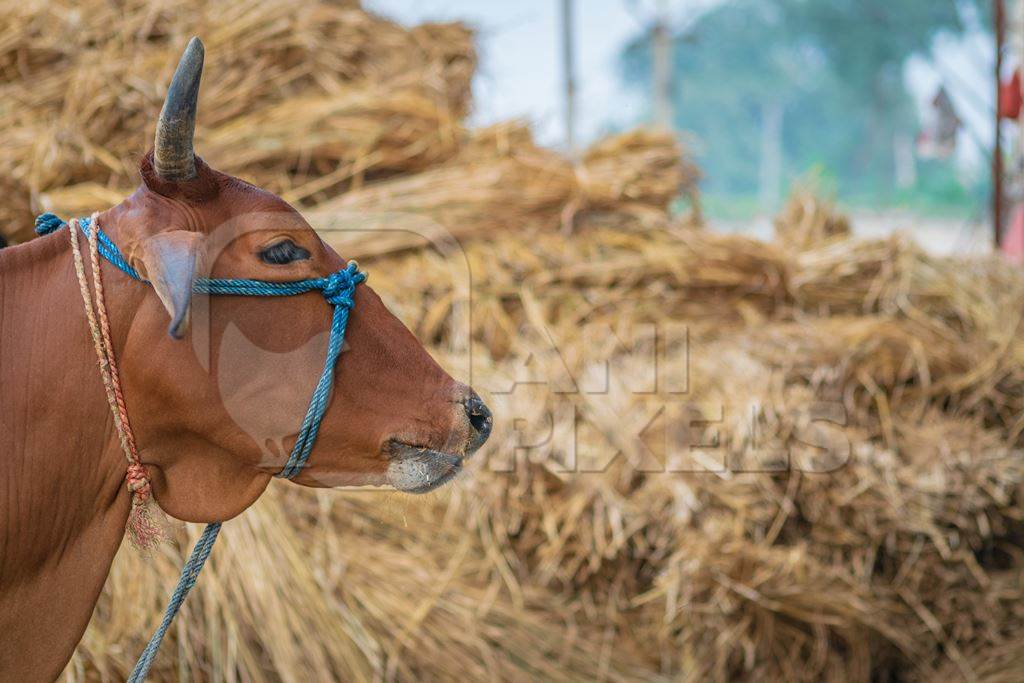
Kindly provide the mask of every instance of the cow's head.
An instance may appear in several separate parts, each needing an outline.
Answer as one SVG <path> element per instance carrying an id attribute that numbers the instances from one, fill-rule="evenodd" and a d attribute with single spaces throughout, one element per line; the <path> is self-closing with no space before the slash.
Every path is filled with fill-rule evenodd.
<path id="1" fill-rule="evenodd" d="M 204 49 L 196 38 L 186 48 L 171 85 L 157 126 L 155 148 L 141 163 L 142 184 L 129 199 L 99 216 L 100 226 L 113 237 L 132 264 L 155 285 L 152 289 L 128 281 L 108 286 L 109 307 L 118 308 L 112 297 L 138 302 L 120 358 L 132 420 L 143 461 L 149 470 L 158 502 L 173 516 L 192 521 L 222 520 L 251 504 L 287 459 L 315 384 L 322 371 L 332 310 L 319 292 L 279 298 L 192 295 L 193 280 L 199 276 L 285 281 L 323 277 L 346 265 L 344 260 L 326 245 L 297 211 L 277 196 L 210 168 L 194 154 L 192 142 Z M 367 284 L 357 286 L 346 335 L 346 346 L 337 365 L 332 396 L 309 462 L 295 481 L 310 486 L 387 485 L 412 493 L 430 490 L 449 480 L 489 435 L 492 416 L 473 390 L 449 377 Z"/>

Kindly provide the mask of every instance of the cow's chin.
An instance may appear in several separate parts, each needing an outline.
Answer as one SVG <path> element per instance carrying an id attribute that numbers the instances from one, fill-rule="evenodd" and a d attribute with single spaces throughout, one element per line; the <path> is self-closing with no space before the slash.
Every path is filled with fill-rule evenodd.
<path id="1" fill-rule="evenodd" d="M 462 470 L 464 456 L 393 441 L 389 446 L 390 461 L 386 473 L 387 483 L 396 489 L 404 492 L 417 494 L 430 492 L 450 481 Z"/>

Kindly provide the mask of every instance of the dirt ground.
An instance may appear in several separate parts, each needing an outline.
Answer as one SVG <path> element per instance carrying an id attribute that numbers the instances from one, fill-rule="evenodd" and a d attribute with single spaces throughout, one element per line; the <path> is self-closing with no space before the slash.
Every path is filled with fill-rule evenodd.
<path id="1" fill-rule="evenodd" d="M 925 217 L 905 212 L 888 211 L 884 212 L 861 212 L 849 214 L 854 234 L 863 238 L 882 237 L 898 231 L 909 233 L 921 246 L 934 255 L 966 255 L 987 253 L 991 247 L 991 225 L 984 221 Z M 709 227 L 714 230 L 731 233 L 750 235 L 762 239 L 770 239 L 772 235 L 772 217 L 760 216 L 751 221 L 738 221 L 709 219 Z"/>

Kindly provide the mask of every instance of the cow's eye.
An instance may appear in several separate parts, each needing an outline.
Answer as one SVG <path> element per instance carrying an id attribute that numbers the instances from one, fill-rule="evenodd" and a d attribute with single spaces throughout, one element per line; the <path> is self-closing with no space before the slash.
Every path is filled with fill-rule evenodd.
<path id="1" fill-rule="evenodd" d="M 311 255 L 307 250 L 295 244 L 292 240 L 287 239 L 276 243 L 266 248 L 260 252 L 260 256 L 263 261 L 272 265 L 284 265 L 295 261 L 308 259 Z"/>

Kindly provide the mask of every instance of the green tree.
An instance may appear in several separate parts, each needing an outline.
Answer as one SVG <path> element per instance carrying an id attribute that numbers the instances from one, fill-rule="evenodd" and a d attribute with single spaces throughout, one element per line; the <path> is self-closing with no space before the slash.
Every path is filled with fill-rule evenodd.
<path id="1" fill-rule="evenodd" d="M 912 53 L 926 50 L 933 36 L 940 30 L 962 31 L 962 6 L 951 0 L 731 0 L 702 15 L 685 33 L 674 35 L 675 121 L 677 128 L 695 132 L 700 143 L 700 156 L 707 178 L 704 189 L 711 195 L 755 195 L 763 182 L 762 151 L 766 149 L 765 127 L 772 112 L 782 113 L 778 132 L 784 175 L 790 179 L 814 168 L 834 179 L 841 195 L 883 201 L 893 197 L 893 146 L 896 135 L 913 137 L 917 124 L 913 104 L 903 84 L 903 64 Z M 643 94 L 650 93 L 650 46 L 646 32 L 626 48 L 621 59 L 623 80 Z"/>

